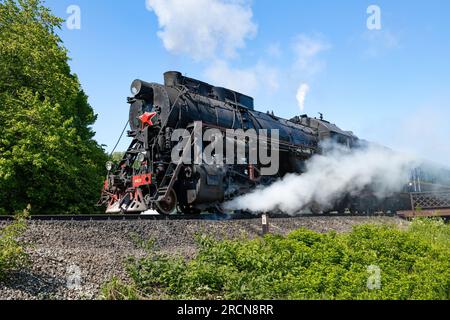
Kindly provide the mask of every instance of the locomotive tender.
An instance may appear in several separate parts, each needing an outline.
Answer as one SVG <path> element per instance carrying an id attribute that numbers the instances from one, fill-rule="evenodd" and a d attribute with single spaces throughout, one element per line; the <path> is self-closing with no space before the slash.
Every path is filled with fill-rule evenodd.
<path id="1" fill-rule="evenodd" d="M 169 214 L 178 211 L 187 214 L 221 210 L 220 206 L 223 202 L 246 193 L 260 185 L 268 185 L 288 173 L 302 173 L 305 161 L 320 150 L 319 143 L 323 140 L 330 139 L 350 147 L 357 145 L 359 140 L 352 132 L 344 131 L 321 117 L 317 119 L 304 115 L 288 120 L 277 117 L 272 113 L 255 111 L 253 98 L 225 88 L 216 87 L 201 81 L 183 76 L 181 73 L 172 71 L 164 74 L 164 85 L 136 80 L 131 85 L 132 97 L 127 98 L 130 105 L 128 136 L 133 140 L 119 164 L 108 163 L 107 167 L 108 171 L 100 203 L 107 206 L 107 213 L 140 213 L 155 208 L 160 214 Z M 172 151 L 177 142 L 172 139 L 173 130 L 184 129 L 193 134 L 194 129 L 200 122 L 202 131 L 212 128 L 225 132 L 230 129 L 241 129 L 243 133 L 249 130 L 277 129 L 278 139 L 268 136 L 267 148 L 276 144 L 280 167 L 277 173 L 269 176 L 261 175 L 264 166 L 261 162 L 253 163 L 249 162 L 250 148 L 248 138 L 234 137 L 233 143 L 245 145 L 245 159 L 237 159 L 233 164 L 225 163 L 210 165 L 203 163 L 172 162 Z M 193 147 L 194 139 L 190 136 L 186 149 Z M 207 142 L 201 142 L 203 148 Z"/>

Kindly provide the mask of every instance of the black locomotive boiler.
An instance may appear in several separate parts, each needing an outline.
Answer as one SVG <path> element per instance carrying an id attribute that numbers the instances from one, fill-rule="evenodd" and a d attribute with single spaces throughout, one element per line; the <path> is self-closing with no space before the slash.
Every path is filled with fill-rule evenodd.
<path id="1" fill-rule="evenodd" d="M 119 164 L 111 163 L 107 164 L 108 174 L 102 194 L 101 203 L 107 206 L 106 213 L 139 213 L 155 208 L 160 214 L 169 214 L 177 211 L 188 214 L 221 210 L 220 206 L 223 202 L 244 194 L 261 185 L 268 185 L 289 173 L 302 173 L 305 161 L 320 151 L 319 143 L 326 138 L 351 147 L 360 141 L 352 132 L 345 131 L 322 118 L 311 118 L 305 115 L 288 120 L 280 118 L 269 112 L 255 111 L 253 98 L 225 88 L 216 87 L 201 81 L 186 77 L 178 72 L 166 72 L 164 76 L 164 85 L 136 80 L 131 85 L 132 97 L 127 98 L 130 105 L 128 136 L 133 139 Z M 276 142 L 269 133 L 266 147 L 271 147 L 276 144 L 276 150 L 279 155 L 279 168 L 276 173 L 268 176 L 261 173 L 266 163 L 248 161 L 251 153 L 250 138 L 235 136 L 233 142 L 244 144 L 244 159 L 237 159 L 232 163 L 211 164 L 194 162 L 173 161 L 172 153 L 177 142 L 172 139 L 175 130 L 185 129 L 189 136 L 199 122 L 203 131 L 213 128 L 225 133 L 232 128 L 241 132 L 277 129 L 278 135 Z M 194 146 L 194 140 L 191 135 L 185 151 Z M 206 147 L 207 142 L 201 141 L 202 147 Z"/>

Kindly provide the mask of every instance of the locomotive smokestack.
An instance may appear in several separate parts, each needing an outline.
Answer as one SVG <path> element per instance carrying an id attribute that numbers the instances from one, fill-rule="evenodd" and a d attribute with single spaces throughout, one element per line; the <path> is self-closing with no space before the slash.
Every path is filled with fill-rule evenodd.
<path id="1" fill-rule="evenodd" d="M 172 86 L 172 87 L 180 85 L 182 82 L 182 77 L 183 77 L 181 73 L 176 71 L 171 71 L 164 73 L 164 82 L 165 86 Z"/>

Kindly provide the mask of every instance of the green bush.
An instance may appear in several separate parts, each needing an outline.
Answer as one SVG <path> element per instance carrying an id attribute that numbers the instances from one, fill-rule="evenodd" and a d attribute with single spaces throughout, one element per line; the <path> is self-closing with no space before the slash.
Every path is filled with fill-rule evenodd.
<path id="1" fill-rule="evenodd" d="M 26 265 L 28 261 L 28 256 L 23 245 L 20 243 L 19 237 L 22 235 L 26 228 L 26 223 L 25 216 L 19 215 L 15 222 L 11 224 L 0 230 L 0 280 L 2 280 L 8 272 L 15 270 Z"/>
<path id="2" fill-rule="evenodd" d="M 198 239 L 200 247 L 198 255 L 192 260 L 171 257 L 159 252 L 152 252 L 144 259 L 130 259 L 128 268 L 131 281 L 130 286 L 116 281 L 108 284 L 103 297 L 110 299 L 166 298 L 179 299 L 362 299 L 450 299 L 450 227 L 438 220 L 417 220 L 412 223 L 408 230 L 400 230 L 392 226 L 380 225 L 367 225 L 355 227 L 350 234 L 321 234 L 304 229 L 297 230 L 286 236 L 268 235 L 262 239 L 218 241 L 203 237 Z M 380 273 L 378 285 L 375 277 L 378 269 Z"/>

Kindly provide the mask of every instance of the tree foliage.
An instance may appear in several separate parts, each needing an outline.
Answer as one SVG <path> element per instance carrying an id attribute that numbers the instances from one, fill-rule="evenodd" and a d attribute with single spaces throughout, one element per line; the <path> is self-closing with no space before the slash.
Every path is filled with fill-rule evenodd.
<path id="1" fill-rule="evenodd" d="M 103 150 L 93 138 L 94 134 L 90 126 L 96 121 L 96 116 L 76 76 L 70 70 L 67 52 L 56 32 L 61 26 L 62 20 L 54 15 L 37 0 L 0 0 L 0 207 L 0 213 L 10 213 L 21 210 L 31 203 L 33 213 L 87 213 L 92 211 L 100 190 L 104 164 L 107 158 Z"/>
<path id="2" fill-rule="evenodd" d="M 104 298 L 127 299 L 145 298 L 150 299 L 166 298 L 177 299 L 337 299 L 341 300 L 364 299 L 391 299 L 395 300 L 418 299 L 450 299 L 450 227 L 441 221 L 429 220 L 418 220 L 407 230 L 400 230 L 392 226 L 378 225 L 357 226 L 350 234 L 321 234 L 304 229 L 297 230 L 286 236 L 269 235 L 262 239 L 218 241 L 203 237 L 199 238 L 200 251 L 192 261 L 170 256 L 159 252 L 153 252 L 143 259 L 131 259 L 129 266 L 129 274 L 132 280 L 131 286 L 121 283 L 116 280 L 105 286 Z"/>

